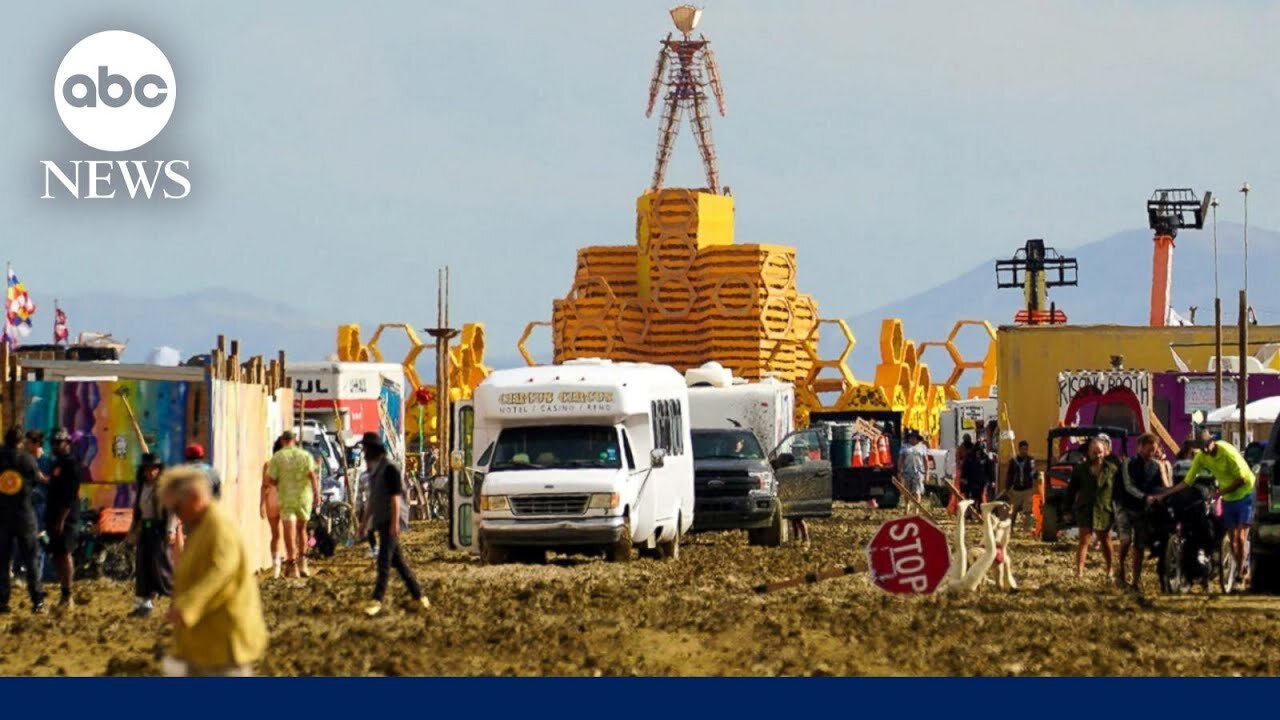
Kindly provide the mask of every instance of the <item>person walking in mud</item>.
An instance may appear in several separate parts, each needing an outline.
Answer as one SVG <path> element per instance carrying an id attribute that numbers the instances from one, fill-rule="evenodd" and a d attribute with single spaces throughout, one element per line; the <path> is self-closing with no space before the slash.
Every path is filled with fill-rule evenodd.
<path id="1" fill-rule="evenodd" d="M 1112 566 L 1112 550 L 1110 531 L 1112 521 L 1112 491 L 1116 475 L 1116 466 L 1105 459 L 1108 444 L 1106 440 L 1095 437 L 1089 441 L 1086 459 L 1073 469 L 1067 492 L 1068 506 L 1072 507 L 1079 535 L 1076 562 L 1076 578 L 1083 578 L 1090 542 L 1095 535 L 1099 539 L 1107 577 L 1111 578 Z"/>
<path id="2" fill-rule="evenodd" d="M 1243 583 L 1248 581 L 1248 538 L 1253 512 L 1255 476 L 1249 465 L 1235 446 L 1215 438 L 1207 431 L 1201 430 L 1196 441 L 1200 451 L 1193 459 L 1182 482 L 1156 493 L 1151 502 L 1158 501 L 1168 496 L 1194 486 L 1197 478 L 1203 473 L 1212 475 L 1218 486 L 1217 493 L 1222 501 L 1222 521 L 1230 539 L 1231 551 L 1236 567 L 1237 581 Z"/>
<path id="3" fill-rule="evenodd" d="M 1138 437 L 1137 455 L 1128 462 L 1127 471 L 1120 477 L 1120 486 L 1113 493 L 1115 503 L 1114 512 L 1116 533 L 1119 544 L 1119 552 L 1116 575 L 1117 583 L 1123 586 L 1127 584 L 1136 590 L 1141 591 L 1140 580 L 1145 552 L 1149 538 L 1149 525 L 1146 515 L 1147 501 L 1163 488 L 1170 486 L 1170 468 L 1163 458 L 1158 446 L 1157 437 L 1151 432 Z M 1133 550 L 1131 582 L 1126 583 L 1127 556 Z"/>
<path id="4" fill-rule="evenodd" d="M 1029 455 L 1030 444 L 1025 440 L 1018 442 L 1017 455 L 1010 460 L 1006 476 L 1006 490 L 1012 511 L 1010 526 L 1016 528 L 1019 514 L 1024 514 L 1024 521 L 1033 516 L 1033 498 L 1035 493 L 1036 471 L 1035 459 Z"/>
<path id="5" fill-rule="evenodd" d="M 49 489 L 46 510 L 46 527 L 49 539 L 49 551 L 54 561 L 61 587 L 60 609 L 74 607 L 73 591 L 74 575 L 73 556 L 78 545 L 80 518 L 80 506 L 81 464 L 72 451 L 70 434 L 62 427 L 53 432 L 51 440 L 54 458 L 49 478 Z"/>
<path id="6" fill-rule="evenodd" d="M 914 431 L 910 431 L 899 453 L 898 461 L 899 479 L 902 484 L 910 493 L 917 504 L 921 504 L 923 500 L 928 461 L 928 452 L 919 434 Z"/>
<path id="7" fill-rule="evenodd" d="M 371 603 L 364 608 L 367 615 L 375 616 L 382 611 L 391 566 L 396 569 L 412 597 L 414 610 L 425 610 L 431 607 L 414 574 L 403 557 L 399 542 L 401 530 L 408 528 L 409 509 L 401 471 L 388 456 L 386 448 L 378 434 L 370 432 L 363 435 L 361 444 L 369 471 L 369 501 L 366 514 L 361 520 L 360 536 L 371 526 L 376 533 L 378 548 L 376 579 Z"/>
<path id="8" fill-rule="evenodd" d="M 980 439 L 975 445 L 966 451 L 962 473 L 964 480 L 963 487 L 967 497 L 974 502 L 976 508 L 984 502 L 988 488 L 992 481 L 993 469 L 992 461 L 985 440 Z"/>
<path id="9" fill-rule="evenodd" d="M 33 613 L 44 613 L 44 595 L 40 581 L 37 563 L 37 521 L 31 501 L 31 493 L 41 474 L 35 458 L 20 447 L 22 432 L 16 425 L 6 429 L 3 445 L 0 445 L 0 614 L 10 613 L 10 570 L 13 550 L 17 550 L 25 571 L 28 594 L 30 598 Z"/>
<path id="10" fill-rule="evenodd" d="M 36 460 L 39 471 L 37 481 L 31 488 L 31 504 L 35 514 L 37 539 L 35 546 L 36 554 L 36 577 L 43 581 L 45 554 L 39 539 L 44 532 L 44 519 L 48 487 L 48 473 L 52 465 L 51 459 L 45 455 L 44 448 L 45 433 L 35 430 L 25 432 L 21 448 Z M 12 553 L 13 576 L 26 578 L 25 559 L 21 553 Z"/>
<path id="11" fill-rule="evenodd" d="M 307 541 L 307 526 L 312 512 L 318 508 L 321 497 L 317 470 L 311 454 L 298 445 L 294 433 L 287 431 L 280 436 L 281 449 L 272 456 L 267 471 L 269 478 L 276 483 L 279 495 L 285 547 L 287 556 L 284 568 L 285 577 L 310 577 L 306 559 Z"/>
<path id="12" fill-rule="evenodd" d="M 154 454 L 145 453 L 138 469 L 132 525 L 127 539 L 136 547 L 135 608 L 131 614 L 135 617 L 149 617 L 153 610 L 155 597 L 172 595 L 172 553 L 176 543 L 178 527 L 177 518 L 166 509 L 160 499 L 159 480 L 164 466 Z"/>
<path id="13" fill-rule="evenodd" d="M 284 558 L 281 553 L 282 533 L 281 511 L 278 485 L 271 477 L 269 472 L 270 460 L 263 467 L 260 497 L 260 516 L 265 519 L 269 527 L 271 536 L 269 545 L 273 567 L 273 577 L 277 579 L 282 576 Z M 282 449 L 283 445 L 282 438 L 277 438 L 273 445 L 272 452 L 272 457 Z"/>
<path id="14" fill-rule="evenodd" d="M 242 542 L 240 530 L 229 514 L 213 501 L 210 480 L 202 471 L 190 465 L 181 465 L 164 472 L 158 483 L 162 504 L 192 531 L 175 570 L 173 580 L 173 599 L 166 618 L 174 627 L 171 648 L 162 663 L 165 673 L 172 676 L 247 676 L 252 674 L 252 665 L 264 656 L 268 638 L 255 573 Z"/>

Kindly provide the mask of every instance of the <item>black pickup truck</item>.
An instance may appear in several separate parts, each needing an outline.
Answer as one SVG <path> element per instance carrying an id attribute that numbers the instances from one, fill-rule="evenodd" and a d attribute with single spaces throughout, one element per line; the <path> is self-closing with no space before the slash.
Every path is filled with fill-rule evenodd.
<path id="1" fill-rule="evenodd" d="M 1277 475 L 1277 457 L 1280 452 L 1280 417 L 1278 417 L 1272 428 L 1255 471 L 1255 515 L 1249 544 L 1251 559 L 1251 588 L 1256 591 L 1272 593 L 1280 591 L 1280 479 Z"/>
<path id="2" fill-rule="evenodd" d="M 767 458 L 753 432 L 745 429 L 693 429 L 692 436 L 694 454 L 695 496 L 693 532 L 733 529 L 747 530 L 749 544 L 775 547 L 785 543 L 789 536 L 789 519 L 829 517 L 832 511 L 831 465 L 813 453 L 821 447 L 817 431 L 808 430 L 791 433 Z"/>
<path id="3" fill-rule="evenodd" d="M 832 491 L 834 499 L 853 502 L 876 501 L 878 507 L 893 509 L 900 503 L 900 496 L 893 482 L 897 472 L 896 465 L 901 442 L 900 431 L 903 413 L 890 411 L 840 411 L 810 413 L 810 427 L 821 433 L 823 459 L 830 461 L 829 447 L 831 435 L 828 423 L 846 423 L 861 419 L 882 426 L 890 438 L 890 466 L 839 467 L 833 468 Z"/>

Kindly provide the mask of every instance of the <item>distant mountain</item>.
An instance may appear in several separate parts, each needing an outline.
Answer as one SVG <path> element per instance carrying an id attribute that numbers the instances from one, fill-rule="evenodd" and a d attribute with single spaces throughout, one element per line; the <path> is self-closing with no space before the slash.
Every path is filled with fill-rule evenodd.
<path id="1" fill-rule="evenodd" d="M 1022 307 L 1022 292 L 995 288 L 994 257 L 946 283 L 899 301 L 853 315 L 849 321 L 860 343 L 851 358 L 851 367 L 859 378 L 870 378 L 879 359 L 878 338 L 881 319 L 889 317 L 903 318 L 906 337 L 918 341 L 943 340 L 957 319 L 986 319 L 994 325 L 1011 324 L 1015 313 Z M 1064 255 L 1077 257 L 1079 264 L 1079 286 L 1050 289 L 1049 296 L 1074 324 L 1147 324 L 1149 317 L 1152 264 L 1152 232 L 1136 229 L 1117 233 L 1103 240 L 1075 248 L 1057 248 Z M 1190 318 L 1189 306 L 1197 305 L 1196 324 L 1212 324 L 1214 289 L 1212 232 L 1206 231 L 1185 231 L 1175 240 L 1172 307 L 1185 318 Z M 1250 302 L 1261 324 L 1280 323 L 1280 285 L 1272 283 L 1266 268 L 1274 268 L 1280 260 L 1280 233 L 1249 227 Z M 1219 223 L 1219 276 L 1224 322 L 1235 322 L 1243 272 L 1243 226 L 1236 224 Z M 977 360 L 983 349 L 980 332 L 965 331 L 959 349 L 969 357 Z M 951 366 L 942 353 L 924 357 L 933 366 L 942 363 L 948 372 Z M 908 266 L 899 271 L 909 275 Z"/>
<path id="2" fill-rule="evenodd" d="M 177 348 L 184 358 L 211 350 L 218 333 L 240 340 L 242 356 L 273 353 L 283 348 L 293 360 L 319 360 L 329 357 L 335 350 L 336 326 L 296 307 L 227 289 L 209 289 L 176 296 L 147 298 L 114 293 L 59 295 L 61 305 L 67 312 L 73 338 L 80 331 L 108 332 L 129 343 L 126 359 L 141 363 L 152 349 L 161 345 Z M 908 338 L 919 341 L 944 339 L 957 319 L 987 319 L 994 325 L 1009 324 L 1023 301 L 1020 291 L 995 289 L 994 257 L 941 285 L 887 305 L 847 315 L 859 342 L 850 362 L 857 377 L 869 380 L 879 359 L 878 336 L 882 318 L 902 317 Z M 1098 323 L 1146 324 L 1149 312 L 1152 241 L 1148 230 L 1128 230 L 1091 244 L 1058 250 L 1079 260 L 1079 286 L 1051 289 L 1050 296 L 1075 324 Z M 1191 305 L 1198 305 L 1197 324 L 1213 323 L 1213 257 L 1211 232 L 1199 231 L 1180 234 L 1174 253 L 1173 306 L 1186 318 Z M 1251 302 L 1261 323 L 1280 323 L 1280 284 L 1274 284 L 1265 270 L 1280 262 L 1280 233 L 1253 228 L 1250 233 Z M 1220 277 L 1225 321 L 1234 323 L 1243 265 L 1242 226 L 1224 223 L 1219 225 Z M 491 368 L 523 366 L 523 360 L 511 350 L 514 338 L 490 337 Z M 42 308 L 30 343 L 49 342 L 52 318 L 50 297 L 36 297 Z M 959 344 L 967 356 L 977 358 L 985 348 L 979 332 L 967 331 Z M 943 353 L 925 355 L 935 369 L 935 377 L 951 368 Z M 841 312 L 831 293 L 816 289 L 820 306 L 836 313 Z M 535 341 L 531 348 L 537 358 L 549 357 L 550 349 Z M 395 340 L 388 340 L 385 350 L 390 360 L 400 352 Z M 425 359 L 419 369 L 429 373 L 430 359 Z M 896 271 L 909 278 L 909 266 Z"/>
<path id="3" fill-rule="evenodd" d="M 72 340 L 81 331 L 108 332 L 121 341 L 128 341 L 125 360 L 142 363 L 153 348 L 166 345 L 178 349 L 184 359 L 211 351 L 219 333 L 240 341 L 241 357 L 262 354 L 272 357 L 283 348 L 292 359 L 321 360 L 335 351 L 336 327 L 319 322 L 287 304 L 268 301 L 246 293 L 220 289 L 209 289 L 177 296 L 154 298 L 144 298 L 113 293 L 96 293 L 60 297 L 59 304 L 67 312 Z M 48 342 L 48 338 L 33 336 L 27 342 Z M 51 321 L 52 313 L 42 309 L 47 322 Z M 48 332 L 47 327 L 37 324 L 37 330 Z"/>

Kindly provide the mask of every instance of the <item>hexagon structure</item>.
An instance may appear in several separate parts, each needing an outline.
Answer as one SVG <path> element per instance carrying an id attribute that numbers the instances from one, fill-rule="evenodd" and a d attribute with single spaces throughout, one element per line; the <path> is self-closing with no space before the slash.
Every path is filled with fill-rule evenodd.
<path id="1" fill-rule="evenodd" d="M 804 350 L 815 364 L 821 363 L 825 360 L 820 357 L 817 344 L 820 328 L 824 325 L 830 325 L 836 327 L 845 339 L 845 346 L 835 359 L 829 361 L 844 364 L 856 346 L 856 338 L 850 327 L 843 319 L 819 318 L 801 343 Z"/>
<path id="2" fill-rule="evenodd" d="M 945 348 L 952 362 L 952 369 L 943 385 L 948 399 L 956 401 L 966 397 L 987 397 L 991 388 L 996 384 L 996 354 L 997 330 L 986 320 L 957 320 L 944 342 L 933 341 L 920 344 L 916 355 L 922 355 L 928 348 L 941 346 Z M 987 350 L 982 360 L 966 360 L 956 344 L 956 339 L 963 329 L 971 326 L 981 328 L 987 335 L 989 339 Z M 958 385 L 965 372 L 971 369 L 982 370 L 982 379 L 980 384 L 969 388 L 963 396 Z"/>
<path id="3" fill-rule="evenodd" d="M 888 318 L 881 321 L 880 343 L 881 359 L 882 363 L 895 364 L 902 363 L 904 359 L 904 349 L 905 343 L 902 320 L 894 318 Z"/>

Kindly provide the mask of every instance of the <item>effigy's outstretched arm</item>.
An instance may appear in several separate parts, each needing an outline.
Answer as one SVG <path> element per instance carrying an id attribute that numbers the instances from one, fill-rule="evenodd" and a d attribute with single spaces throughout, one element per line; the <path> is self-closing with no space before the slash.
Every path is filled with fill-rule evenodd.
<path id="1" fill-rule="evenodd" d="M 668 60 L 668 52 L 665 40 L 659 53 L 649 88 L 649 94 L 647 107 L 645 116 L 650 117 L 655 106 L 656 100 L 661 88 L 664 74 Z M 667 40 L 670 40 L 671 35 L 669 32 Z"/>
<path id="2" fill-rule="evenodd" d="M 725 116 L 727 110 L 719 68 L 715 60 L 714 54 L 709 45 L 703 49 L 703 62 L 709 81 L 712 90 L 717 102 L 719 112 L 721 116 Z"/>

